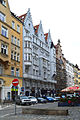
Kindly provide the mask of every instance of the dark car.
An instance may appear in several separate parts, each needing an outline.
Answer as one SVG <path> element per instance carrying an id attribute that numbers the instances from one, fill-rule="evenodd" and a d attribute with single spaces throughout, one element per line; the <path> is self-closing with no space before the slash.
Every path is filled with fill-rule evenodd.
<path id="1" fill-rule="evenodd" d="M 47 103 L 47 100 L 41 97 L 39 97 L 37 98 L 38 102 L 39 103 Z"/>
<path id="2" fill-rule="evenodd" d="M 47 100 L 49 102 L 54 102 L 54 98 L 53 97 L 43 96 L 43 98 Z"/>
<path id="3" fill-rule="evenodd" d="M 32 103 L 30 99 L 26 96 L 17 96 L 16 100 L 16 104 L 25 105 L 23 104 L 29 105 L 33 104 Z"/>

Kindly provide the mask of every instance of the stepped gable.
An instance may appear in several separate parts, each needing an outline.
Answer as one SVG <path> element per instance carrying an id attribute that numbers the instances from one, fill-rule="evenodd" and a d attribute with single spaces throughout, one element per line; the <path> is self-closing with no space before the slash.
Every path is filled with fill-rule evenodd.
<path id="1" fill-rule="evenodd" d="M 23 21 L 23 23 L 27 14 L 26 12 L 25 14 L 24 14 L 18 17 Z"/>
<path id="2" fill-rule="evenodd" d="M 35 25 L 37 26 L 34 26 L 35 33 L 39 32 L 38 31 L 39 25 Z"/>

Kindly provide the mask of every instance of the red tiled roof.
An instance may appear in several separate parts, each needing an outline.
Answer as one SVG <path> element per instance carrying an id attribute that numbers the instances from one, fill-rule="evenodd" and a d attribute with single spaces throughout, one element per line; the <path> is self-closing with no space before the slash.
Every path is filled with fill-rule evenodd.
<path id="1" fill-rule="evenodd" d="M 18 17 L 23 21 L 23 23 L 25 18 L 27 14 L 27 13 L 24 14 Z"/>
<path id="2" fill-rule="evenodd" d="M 39 32 L 38 31 L 39 25 L 36 25 L 35 27 L 34 25 L 35 33 Z"/>
<path id="3" fill-rule="evenodd" d="M 45 33 L 44 36 L 45 36 L 45 40 L 47 40 L 48 36 L 48 33 Z"/>

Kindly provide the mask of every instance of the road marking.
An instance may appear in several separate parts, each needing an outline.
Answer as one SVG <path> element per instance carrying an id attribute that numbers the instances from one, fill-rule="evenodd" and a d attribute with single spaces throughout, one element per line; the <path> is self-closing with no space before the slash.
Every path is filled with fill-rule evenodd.
<path id="1" fill-rule="evenodd" d="M 14 106 L 12 105 L 8 105 L 5 107 L 1 107 L 0 105 L 0 110 L 2 110 L 8 107 Z"/>
<path id="2" fill-rule="evenodd" d="M 2 118 L 13 114 L 15 113 L 9 113 L 11 114 L 6 114 L 2 116 L 0 116 Z"/>

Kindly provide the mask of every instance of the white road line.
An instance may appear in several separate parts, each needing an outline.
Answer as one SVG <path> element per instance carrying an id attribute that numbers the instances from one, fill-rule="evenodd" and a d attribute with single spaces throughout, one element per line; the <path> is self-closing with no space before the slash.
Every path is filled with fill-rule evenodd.
<path id="1" fill-rule="evenodd" d="M 5 108 L 13 106 L 14 105 L 9 105 L 5 107 L 0 107 L 0 110 L 5 109 Z"/>
<path id="2" fill-rule="evenodd" d="M 6 114 L 2 116 L 0 116 L 2 118 L 13 114 L 15 113 L 9 113 L 11 114 Z"/>

